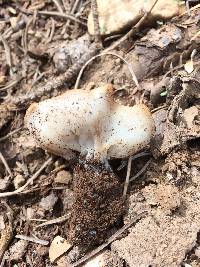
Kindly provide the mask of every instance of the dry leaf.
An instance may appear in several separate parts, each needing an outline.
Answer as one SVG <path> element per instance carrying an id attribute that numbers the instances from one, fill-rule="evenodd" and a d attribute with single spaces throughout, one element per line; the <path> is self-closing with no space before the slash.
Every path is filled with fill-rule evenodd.
<path id="1" fill-rule="evenodd" d="M 50 246 L 49 253 L 49 257 L 51 262 L 53 262 L 59 257 L 69 250 L 69 249 L 73 246 L 66 241 L 68 240 L 66 240 L 60 236 L 56 236 L 53 240 Z"/>

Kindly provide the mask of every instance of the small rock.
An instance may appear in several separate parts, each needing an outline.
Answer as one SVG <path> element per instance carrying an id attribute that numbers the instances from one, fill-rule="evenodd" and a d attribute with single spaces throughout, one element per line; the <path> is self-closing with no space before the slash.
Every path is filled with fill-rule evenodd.
<path id="1" fill-rule="evenodd" d="M 73 64 L 79 61 L 81 61 L 80 60 L 84 54 L 88 53 L 90 43 L 89 36 L 87 35 L 83 35 L 83 36 L 64 45 L 56 49 L 56 50 L 53 57 L 53 61 L 57 70 L 60 72 L 64 72 Z"/>
<path id="2" fill-rule="evenodd" d="M 59 257 L 66 252 L 72 247 L 71 244 L 68 243 L 67 240 L 66 240 L 60 236 L 56 236 L 53 240 L 50 246 L 49 251 L 49 257 L 51 262 L 53 262 Z"/>
<path id="3" fill-rule="evenodd" d="M 144 0 L 140 0 L 134 1 L 136 0 L 109 0 L 111 1 L 103 0 L 97 0 L 99 19 L 100 31 L 101 35 L 109 35 L 114 33 L 121 32 L 128 27 L 133 26 L 137 23 L 140 18 L 144 15 L 145 11 L 149 11 L 153 4 L 154 0 L 150 0 L 148 1 Z M 183 11 L 183 6 L 179 6 L 178 1 L 171 0 L 167 1 L 163 0 L 159 0 L 156 4 L 151 13 L 151 20 L 157 20 L 162 19 L 166 20 L 171 18 L 177 15 Z M 94 35 L 94 26 L 92 13 L 90 13 L 88 19 L 88 30 L 90 34 Z"/>
<path id="4" fill-rule="evenodd" d="M 25 180 L 23 176 L 19 174 L 15 176 L 14 181 L 14 185 L 15 189 L 17 189 L 21 187 L 25 182 Z"/>
<path id="5" fill-rule="evenodd" d="M 40 202 L 40 206 L 45 210 L 52 210 L 54 206 L 58 199 L 58 197 L 54 195 L 53 191 L 51 194 L 46 197 L 42 198 Z"/>
<path id="6" fill-rule="evenodd" d="M 56 183 L 66 184 L 68 185 L 72 180 L 72 175 L 69 171 L 61 170 L 63 171 L 59 171 L 56 176 L 54 180 Z"/>
<path id="7" fill-rule="evenodd" d="M 14 244 L 10 249 L 9 251 L 10 253 L 10 259 L 13 260 L 18 260 L 22 258 L 26 251 L 26 249 L 28 245 L 28 241 L 22 240 L 20 240 Z"/>

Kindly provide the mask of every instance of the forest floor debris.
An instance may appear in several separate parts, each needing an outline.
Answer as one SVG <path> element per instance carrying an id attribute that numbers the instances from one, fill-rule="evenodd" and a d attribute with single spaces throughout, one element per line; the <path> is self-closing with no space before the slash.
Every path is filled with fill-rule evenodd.
<path id="1" fill-rule="evenodd" d="M 200 200 L 199 190 L 200 186 L 200 90 L 199 51 L 200 37 L 199 30 L 200 20 L 199 16 L 200 6 L 199 1 L 167 1 L 149 1 L 149 6 L 144 9 L 143 1 L 137 1 L 135 16 L 127 20 L 126 15 L 116 23 L 112 23 L 118 15 L 130 11 L 127 7 L 123 9 L 124 1 L 102 1 L 102 6 L 96 1 L 63 0 L 59 1 L 1 1 L 0 2 L 0 196 L 0 266 L 52 266 L 52 260 L 55 266 L 100 266 L 125 267 L 162 266 L 200 266 Z M 62 92 L 74 88 L 76 80 L 79 88 L 91 88 L 111 83 L 115 89 L 113 94 L 116 101 L 126 105 L 133 105 L 143 101 L 152 110 L 156 127 L 156 134 L 152 142 L 150 150 L 133 156 L 132 166 L 130 166 L 131 159 L 113 160 L 109 162 L 117 177 L 95 177 L 91 169 L 80 169 L 74 172 L 74 161 L 67 161 L 60 157 L 48 155 L 34 143 L 23 123 L 25 112 L 30 103 L 58 95 Z M 76 203 L 89 196 L 90 191 L 104 183 L 110 193 L 115 187 L 115 200 L 111 201 L 111 193 L 106 196 L 105 203 L 98 203 L 104 211 L 103 216 L 107 218 L 107 225 L 101 225 L 98 213 L 92 214 L 92 205 L 87 204 L 90 209 L 83 205 L 83 211 Z M 49 259 L 49 249 L 58 237 L 64 248 Z M 91 24 L 88 29 L 94 36 L 88 34 L 86 25 L 92 23 L 92 9 L 95 13 L 95 1 L 99 10 L 95 17 L 96 23 L 99 16 L 100 31 Z M 89 233 L 94 235 L 89 248 L 80 244 Z M 83 229 L 77 228 L 77 222 L 87 217 L 89 223 Z M 130 75 L 125 62 L 112 55 L 117 55 L 126 61 L 137 79 Z M 71 247 L 69 237 L 73 240 L 77 238 L 78 246 Z M 72 208 L 77 209 L 77 216 L 71 217 Z M 107 229 L 113 219 L 116 223 L 114 228 Z M 79 70 L 90 61 L 80 77 Z M 123 189 L 127 174 L 127 183 L 124 190 L 126 202 L 123 197 Z M 80 187 L 85 190 L 86 196 L 79 191 Z M 80 185 L 74 188 L 74 181 Z M 171 4 L 176 7 L 166 9 Z M 78 176 L 79 172 L 82 176 L 82 181 Z M 135 1 L 129 0 L 127 5 Z M 99 52 L 107 55 L 99 56 Z"/>

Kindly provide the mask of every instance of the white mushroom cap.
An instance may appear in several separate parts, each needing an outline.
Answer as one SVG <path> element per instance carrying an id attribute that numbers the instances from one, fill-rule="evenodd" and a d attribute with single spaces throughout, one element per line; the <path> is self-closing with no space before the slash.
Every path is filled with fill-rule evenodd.
<path id="1" fill-rule="evenodd" d="M 111 85 L 107 85 L 93 90 L 71 90 L 57 97 L 43 101 L 37 104 L 35 103 L 30 106 L 25 117 L 25 122 L 31 133 L 41 147 L 49 151 L 67 158 L 71 155 L 73 150 L 78 151 L 89 158 L 95 158 L 100 160 L 111 157 L 120 158 L 129 156 L 147 146 L 154 132 L 154 122 L 148 108 L 144 104 L 136 105 L 132 107 L 124 106 L 114 102 L 112 95 L 113 89 Z"/>

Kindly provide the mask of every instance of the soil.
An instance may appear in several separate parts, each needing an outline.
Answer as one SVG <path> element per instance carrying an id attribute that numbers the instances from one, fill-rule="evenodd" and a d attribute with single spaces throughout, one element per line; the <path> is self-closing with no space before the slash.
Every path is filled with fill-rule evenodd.
<path id="1" fill-rule="evenodd" d="M 110 82 L 115 87 L 114 97 L 117 102 L 126 105 L 132 105 L 143 102 L 151 109 L 157 130 L 148 149 L 133 156 L 130 176 L 134 179 L 129 183 L 127 195 L 123 198 L 123 188 L 126 177 L 128 159 L 113 159 L 109 161 L 110 167 L 94 162 L 85 162 L 77 153 L 75 159 L 69 160 L 50 154 L 37 146 L 24 125 L 24 117 L 27 107 L 33 102 L 56 96 L 69 89 L 73 89 L 78 73 L 87 60 L 96 54 L 110 48 L 119 36 L 103 37 L 103 48 L 96 44 L 93 37 L 88 35 L 86 22 L 90 9 L 90 1 L 80 1 L 74 12 L 78 22 L 59 15 L 55 17 L 52 12 L 58 11 L 58 2 L 66 13 L 72 12 L 75 1 L 70 0 L 60 1 L 25 1 L 0 1 L 0 229 L 0 266 L 60 266 L 153 267 L 200 266 L 200 97 L 199 44 L 200 8 L 197 2 L 193 1 L 191 10 L 166 22 L 147 23 L 133 36 L 124 41 L 112 52 L 121 56 L 129 63 L 139 81 L 139 87 L 135 83 L 126 64 L 115 55 L 105 55 L 95 59 L 86 67 L 79 84 L 79 88 L 94 88 Z M 69 248 L 52 263 L 49 258 L 49 249 L 55 236 L 60 236 L 70 243 Z M 108 240 L 125 225 L 134 221 L 139 215 L 140 219 L 101 250 L 91 258 L 89 253 Z M 83 264 L 75 265 L 83 257 L 89 257 Z M 23 190 L 15 191 L 32 179 Z M 50 11 L 47 16 L 40 11 Z"/>

